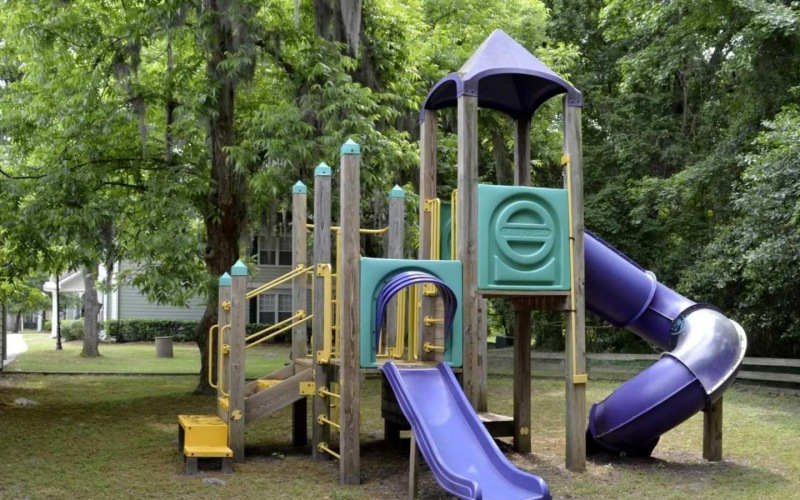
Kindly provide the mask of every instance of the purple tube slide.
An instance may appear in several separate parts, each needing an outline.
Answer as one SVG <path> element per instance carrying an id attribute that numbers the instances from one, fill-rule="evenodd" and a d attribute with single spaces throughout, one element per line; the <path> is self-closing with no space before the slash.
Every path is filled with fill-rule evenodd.
<path id="1" fill-rule="evenodd" d="M 615 326 L 629 330 L 666 351 L 658 362 L 628 381 L 603 401 L 594 405 L 590 411 L 587 450 L 603 449 L 618 453 L 649 455 L 661 435 L 683 422 L 699 411 L 708 409 L 734 380 L 745 353 L 747 340 L 742 327 L 710 306 L 697 304 L 658 282 L 653 274 L 643 269 L 625 255 L 587 231 L 585 236 L 586 303 L 588 309 Z"/>
<path id="2" fill-rule="evenodd" d="M 442 362 L 435 368 L 398 369 L 393 362 L 387 362 L 383 367 L 383 371 L 397 398 L 399 405 L 411 425 L 418 447 L 438 482 L 447 492 L 460 498 L 489 500 L 540 499 L 550 500 L 551 496 L 547 485 L 541 478 L 524 472 L 513 466 L 501 452 L 468 402 L 449 366 Z"/>

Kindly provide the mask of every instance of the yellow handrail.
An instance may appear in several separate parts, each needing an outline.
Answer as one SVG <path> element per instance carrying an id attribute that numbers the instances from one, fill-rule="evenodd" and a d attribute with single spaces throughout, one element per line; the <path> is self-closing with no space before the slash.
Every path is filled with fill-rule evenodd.
<path id="1" fill-rule="evenodd" d="M 409 330 L 408 341 L 409 348 L 408 353 L 408 360 L 413 361 L 418 359 L 418 355 L 419 327 L 418 323 L 419 315 L 419 305 L 418 293 L 419 295 L 418 285 L 412 285 L 409 289 L 408 325 Z"/>
<path id="2" fill-rule="evenodd" d="M 396 359 L 401 359 L 404 353 L 406 332 L 406 308 L 408 293 L 408 289 L 404 289 L 401 293 L 397 295 L 396 306 L 396 317 L 397 321 L 396 338 L 395 346 L 393 350 L 390 350 L 390 356 Z"/>
<path id="3" fill-rule="evenodd" d="M 326 263 L 324 264 L 317 264 L 317 276 L 323 278 L 324 282 L 323 287 L 323 349 L 317 352 L 317 363 L 324 364 L 330 363 L 332 347 L 332 307 L 331 300 L 332 296 L 331 275 L 331 265 Z"/>
<path id="4" fill-rule="evenodd" d="M 218 340 L 220 344 L 218 349 L 219 353 L 218 364 L 218 389 L 221 394 L 226 397 L 229 397 L 229 393 L 225 392 L 224 387 L 224 357 L 226 353 L 224 347 L 224 333 L 226 329 L 230 329 L 232 325 L 228 324 L 219 329 Z"/>
<path id="5" fill-rule="evenodd" d="M 371 229 L 360 228 L 359 230 L 360 234 L 381 234 L 386 233 L 390 230 L 388 226 L 383 228 Z M 338 226 L 331 226 L 330 230 L 337 233 L 342 229 Z M 311 224 L 306 224 L 306 229 L 313 229 L 315 225 Z"/>
<path id="6" fill-rule="evenodd" d="M 304 318 L 306 314 L 304 310 L 299 310 L 294 315 L 278 323 L 271 325 L 264 329 L 248 336 L 245 339 L 245 343 L 249 342 L 255 338 L 268 332 L 273 329 L 278 328 L 286 324 L 295 320 Z"/>
<path id="7" fill-rule="evenodd" d="M 208 381 L 211 388 L 217 389 L 218 385 L 213 382 L 213 363 L 214 341 L 214 331 L 219 329 L 219 325 L 215 324 L 209 329 L 208 338 Z"/>
<path id="8" fill-rule="evenodd" d="M 305 267 L 303 264 L 298 264 L 296 268 L 288 273 L 247 293 L 245 294 L 246 299 L 250 299 L 259 295 L 264 292 L 293 279 L 304 273 L 310 272 L 310 269 Z"/>
<path id="9" fill-rule="evenodd" d="M 260 339 L 245 346 L 246 349 L 254 347 L 271 339 L 284 332 L 293 328 L 293 327 L 306 322 L 312 319 L 314 315 L 309 315 L 304 317 L 298 321 L 276 331 Z"/>
<path id="10" fill-rule="evenodd" d="M 340 319 L 343 313 L 342 304 L 339 304 L 338 298 L 341 291 L 341 281 L 342 255 L 341 248 L 342 240 L 341 233 L 337 226 L 336 237 L 336 252 L 335 261 L 336 265 L 335 282 L 335 286 L 331 293 L 331 303 L 337 305 L 332 310 L 333 317 L 332 322 L 331 335 L 335 335 L 333 349 L 331 356 L 338 357 L 340 352 L 341 342 L 341 338 Z"/>
<path id="11" fill-rule="evenodd" d="M 457 249 L 457 234 L 456 230 L 457 224 L 458 207 L 457 200 L 457 194 L 458 190 L 454 189 L 451 194 L 451 236 L 450 240 L 451 260 L 457 260 L 458 258 L 456 253 Z"/>
<path id="12" fill-rule="evenodd" d="M 576 291 L 574 286 L 570 286 L 570 307 L 569 320 L 571 324 L 572 350 L 571 354 L 573 363 L 571 376 L 573 385 L 587 384 L 588 378 L 586 373 L 578 373 L 577 356 L 577 324 Z M 572 196 L 570 166 L 570 158 L 569 154 L 564 154 L 561 159 L 562 166 L 565 167 L 568 199 L 569 240 L 570 250 L 570 274 L 574 282 L 575 262 L 574 264 L 575 246 L 575 236 L 573 231 Z"/>
<path id="13" fill-rule="evenodd" d="M 425 211 L 430 212 L 431 214 L 431 221 L 430 228 L 431 234 L 429 251 L 430 249 L 430 260 L 440 260 L 441 252 L 441 236 L 440 232 L 441 226 L 441 201 L 438 197 L 433 199 L 425 200 Z"/>

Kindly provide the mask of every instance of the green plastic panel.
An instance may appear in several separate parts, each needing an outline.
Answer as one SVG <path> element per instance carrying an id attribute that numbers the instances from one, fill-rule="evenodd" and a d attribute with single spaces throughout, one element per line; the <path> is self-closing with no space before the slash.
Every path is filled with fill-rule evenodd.
<path id="1" fill-rule="evenodd" d="M 453 367 L 461 367 L 463 354 L 462 317 L 462 265 L 460 261 L 440 261 L 361 258 L 360 309 L 360 365 L 364 368 L 374 368 L 378 366 L 376 357 L 377 349 L 374 338 L 377 298 L 380 290 L 388 280 L 400 272 L 414 270 L 425 272 L 434 275 L 450 286 L 458 300 L 458 304 L 453 325 L 453 333 L 446 342 L 444 360 Z"/>
<path id="2" fill-rule="evenodd" d="M 441 244 L 440 257 L 441 260 L 453 260 L 455 257 L 451 255 L 452 227 L 452 207 L 450 203 L 442 202 L 440 210 L 441 223 L 440 224 L 440 240 Z"/>
<path id="3" fill-rule="evenodd" d="M 478 289 L 484 291 L 562 291 L 570 289 L 568 198 L 566 190 L 515 186 L 478 185 Z"/>

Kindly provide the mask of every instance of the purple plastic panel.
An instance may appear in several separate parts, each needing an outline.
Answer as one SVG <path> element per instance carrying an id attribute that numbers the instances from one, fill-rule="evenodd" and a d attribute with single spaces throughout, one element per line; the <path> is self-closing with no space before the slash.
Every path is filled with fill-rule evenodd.
<path id="1" fill-rule="evenodd" d="M 417 271 L 404 271 L 392 277 L 380 290 L 377 298 L 375 332 L 375 346 L 379 345 L 379 341 L 388 304 L 395 295 L 409 286 L 425 283 L 431 283 L 436 285 L 442 294 L 444 309 L 444 332 L 446 341 L 452 335 L 453 323 L 458 305 L 457 297 L 451 288 L 438 278 L 428 273 Z"/>
<path id="2" fill-rule="evenodd" d="M 460 95 L 469 95 L 478 96 L 478 107 L 498 110 L 507 114 L 515 119 L 532 116 L 538 107 L 549 99 L 557 95 L 566 93 L 569 106 L 583 106 L 583 100 L 580 92 L 560 77 L 517 42 L 501 30 L 495 30 L 473 54 L 467 62 L 457 71 L 446 76 L 434 85 L 423 104 L 422 109 L 440 109 L 455 106 Z"/>
<path id="3" fill-rule="evenodd" d="M 436 368 L 398 369 L 393 362 L 387 362 L 382 368 L 395 394 L 402 410 L 412 427 L 419 449 L 437 481 L 448 493 L 467 499 L 502 500 L 527 499 L 551 499 L 549 488 L 541 478 L 519 470 L 506 459 L 482 424 L 466 398 L 448 365 L 441 362 Z"/>

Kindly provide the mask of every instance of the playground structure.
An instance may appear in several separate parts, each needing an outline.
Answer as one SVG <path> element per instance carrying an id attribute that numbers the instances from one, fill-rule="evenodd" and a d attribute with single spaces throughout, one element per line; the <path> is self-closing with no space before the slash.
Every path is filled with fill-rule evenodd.
<path id="1" fill-rule="evenodd" d="M 244 458 L 244 425 L 292 404 L 293 444 L 307 445 L 308 396 L 312 398 L 312 450 L 316 459 L 339 458 L 342 484 L 360 484 L 360 381 L 367 373 L 384 373 L 382 412 L 387 439 L 396 439 L 403 428 L 412 429 L 412 464 L 417 445 L 440 484 L 452 494 L 468 498 L 491 494 L 503 498 L 550 498 L 546 484 L 535 476 L 516 470 L 499 452 L 489 436 L 512 436 L 515 451 L 531 452 L 530 347 L 532 310 L 555 310 L 566 314 L 566 468 L 584 471 L 587 449 L 649 455 L 661 435 L 701 410 L 705 411 L 704 457 L 721 460 L 721 395 L 732 382 L 744 355 L 747 340 L 740 326 L 709 306 L 699 305 L 674 292 L 608 244 L 584 230 L 581 141 L 581 94 L 504 33 L 496 30 L 458 72 L 446 76 L 433 87 L 422 106 L 420 144 L 419 260 L 402 260 L 404 193 L 398 187 L 389 192 L 389 228 L 370 230 L 360 229 L 360 146 L 350 140 L 341 147 L 339 228 L 331 224 L 331 169 L 323 163 L 316 169 L 314 182 L 313 267 L 306 254 L 307 189 L 300 181 L 293 187 L 293 271 L 274 282 L 246 292 L 247 268 L 239 262 L 220 281 L 219 324 L 210 330 L 210 360 L 217 363 L 218 416 L 180 417 L 180 444 L 190 472 L 196 468 L 196 458 L 221 457 L 225 467 Z M 615 326 L 626 327 L 670 353 L 593 408 L 586 422 L 585 311 L 587 307 Z M 484 298 L 508 299 L 515 313 L 513 416 L 488 415 L 486 329 L 481 314 Z M 534 111 L 549 98 L 564 96 L 563 189 L 530 187 L 530 127 Z M 514 186 L 478 186 L 478 107 L 500 110 L 514 119 Z M 448 208 L 436 197 L 438 109 L 458 107 L 458 188 Z M 289 280 L 293 283 L 292 317 L 250 337 L 244 335 L 247 299 Z M 292 361 L 281 370 L 246 384 L 244 377 L 245 348 L 292 330 Z M 360 236 L 364 233 L 387 233 L 389 259 L 369 259 L 360 257 Z M 310 315 L 306 295 L 309 275 L 314 277 Z M 311 356 L 306 345 L 308 321 L 312 324 Z M 331 443 L 331 429 L 339 431 L 338 450 Z M 335 260 L 331 258 L 331 237 L 337 239 Z M 456 260 L 438 260 L 446 253 Z"/>

